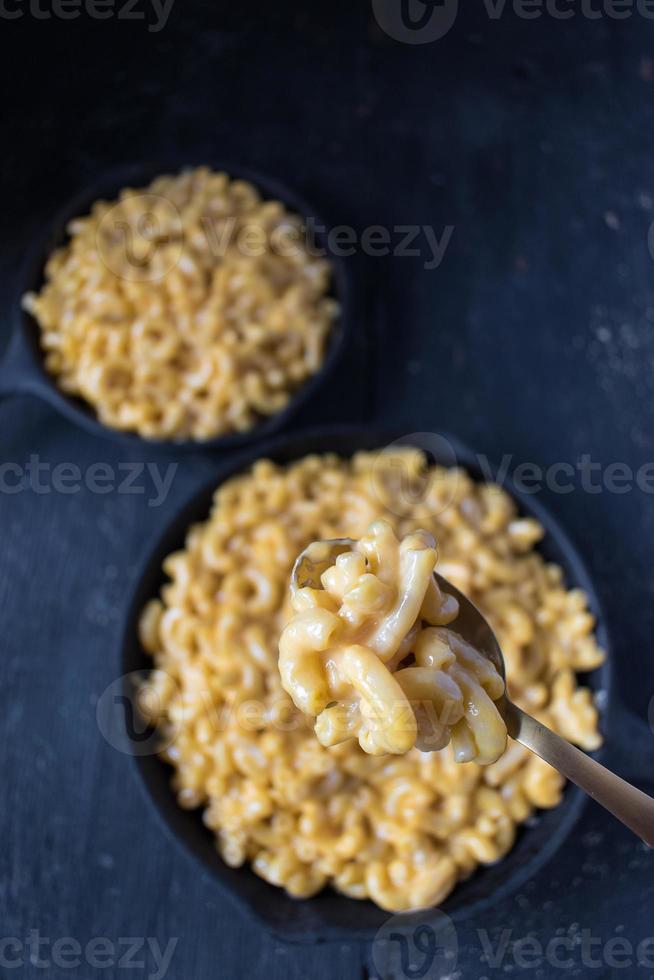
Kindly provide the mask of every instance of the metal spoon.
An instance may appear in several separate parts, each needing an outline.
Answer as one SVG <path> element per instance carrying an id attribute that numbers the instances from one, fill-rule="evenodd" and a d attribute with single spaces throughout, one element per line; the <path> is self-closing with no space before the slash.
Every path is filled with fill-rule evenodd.
<path id="1" fill-rule="evenodd" d="M 619 777 L 512 703 L 506 693 L 496 704 L 505 722 L 508 734 L 560 772 L 608 810 L 649 846 L 654 848 L 654 799 Z M 476 649 L 491 661 L 502 677 L 506 681 L 504 659 L 496 636 L 484 617 L 471 601 L 447 580 L 435 572 L 436 581 L 443 592 L 454 597 L 459 602 L 459 613 L 455 622 L 457 631 Z M 313 543 L 298 556 L 293 568 L 291 584 L 292 591 L 304 587 L 321 588 L 320 575 L 334 563 L 338 555 L 350 550 L 355 543 L 352 539 L 343 538 Z"/>

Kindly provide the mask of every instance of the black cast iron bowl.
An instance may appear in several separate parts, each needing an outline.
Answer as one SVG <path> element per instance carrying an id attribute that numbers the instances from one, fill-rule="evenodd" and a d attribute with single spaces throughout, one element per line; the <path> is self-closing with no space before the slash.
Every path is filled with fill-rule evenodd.
<path id="1" fill-rule="evenodd" d="M 330 295 L 339 302 L 340 313 L 334 321 L 322 367 L 294 393 L 283 410 L 261 421 L 246 433 L 232 433 L 207 440 L 147 440 L 135 433 L 115 429 L 100 423 L 92 406 L 82 399 L 65 394 L 57 385 L 56 380 L 45 368 L 39 326 L 34 317 L 21 306 L 21 298 L 27 291 L 38 291 L 44 283 L 44 268 L 49 255 L 68 240 L 67 225 L 71 219 L 89 213 L 92 203 L 99 199 L 114 200 L 123 187 L 144 187 L 161 173 L 175 173 L 192 165 L 187 161 L 161 160 L 152 164 L 141 164 L 112 170 L 72 199 L 47 226 L 47 230 L 30 251 L 19 276 L 13 311 L 13 332 L 6 355 L 0 367 L 0 394 L 30 393 L 44 400 L 73 422 L 92 433 L 126 444 L 142 444 L 176 451 L 229 450 L 242 447 L 270 436 L 282 428 L 327 381 L 345 350 L 355 319 L 350 272 L 343 259 L 329 251 L 327 237 L 328 226 L 312 206 L 288 188 L 267 176 L 235 164 L 211 160 L 202 162 L 255 185 L 265 198 L 280 200 L 290 211 L 314 222 L 315 245 L 329 258 L 332 270 Z"/>
<path id="2" fill-rule="evenodd" d="M 295 900 L 257 877 L 249 868 L 232 869 L 223 862 L 215 848 L 213 836 L 203 824 L 200 813 L 181 810 L 170 787 L 172 770 L 155 755 L 133 754 L 138 773 L 150 799 L 169 832 L 197 860 L 231 899 L 276 935 L 290 942 L 339 942 L 371 940 L 389 915 L 368 901 L 356 901 L 328 890 L 309 900 Z M 266 457 L 285 464 L 309 453 L 335 452 L 346 457 L 359 450 L 373 450 L 397 441 L 398 433 L 349 428 L 330 430 L 323 429 L 278 438 L 238 458 L 218 470 L 211 482 L 197 493 L 170 522 L 144 564 L 126 618 L 122 640 L 123 699 L 133 698 L 132 672 L 147 672 L 153 663 L 140 647 L 137 630 L 140 612 L 147 601 L 157 595 L 165 579 L 161 567 L 164 557 L 183 546 L 189 525 L 207 518 L 216 486 L 247 467 L 257 458 Z M 459 884 L 440 908 L 455 921 L 477 913 L 519 888 L 555 853 L 578 819 L 586 798 L 575 786 L 567 786 L 562 803 L 555 809 L 541 812 L 531 826 L 520 828 L 515 846 L 499 864 L 478 869 L 470 879 Z M 596 618 L 599 642 L 608 652 L 608 640 L 603 616 L 594 587 L 572 543 L 546 510 L 531 496 L 523 495 L 506 480 L 504 486 L 518 502 L 521 511 L 538 519 L 547 531 L 538 551 L 563 568 L 567 585 L 584 588 Z M 480 481 L 484 481 L 477 457 L 454 437 L 441 437 L 439 444 L 450 449 L 433 451 L 434 461 L 452 466 L 454 459 Z M 607 692 L 601 710 L 606 721 L 610 686 L 610 666 L 608 658 L 605 664 L 584 679 L 592 689 Z"/>

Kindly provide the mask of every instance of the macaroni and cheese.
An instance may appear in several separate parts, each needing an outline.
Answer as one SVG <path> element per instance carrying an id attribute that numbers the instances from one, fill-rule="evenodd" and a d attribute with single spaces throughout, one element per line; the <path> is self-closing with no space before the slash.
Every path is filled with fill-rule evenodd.
<path id="1" fill-rule="evenodd" d="M 48 258 L 41 292 L 24 296 L 24 306 L 39 322 L 46 366 L 65 393 L 86 399 L 106 426 L 135 432 L 146 438 L 203 440 L 252 428 L 258 421 L 283 409 L 296 389 L 320 369 L 338 304 L 328 296 L 330 273 L 328 262 L 311 254 L 304 240 L 302 221 L 274 200 L 262 200 L 254 185 L 202 167 L 173 176 L 161 176 L 144 189 L 124 189 L 116 202 L 95 201 L 90 214 L 69 222 L 70 241 Z"/>
<path id="2" fill-rule="evenodd" d="M 256 873 L 297 897 L 309 897 L 329 885 L 353 898 L 370 899 L 389 912 L 436 905 L 479 865 L 497 862 L 512 846 L 517 828 L 539 807 L 553 807 L 561 800 L 563 777 L 520 745 L 512 742 L 496 763 L 457 765 L 450 746 L 432 753 L 413 748 L 404 755 L 369 756 L 354 739 L 331 746 L 321 746 L 309 721 L 282 688 L 278 665 L 279 637 L 292 612 L 286 589 L 295 557 L 314 540 L 361 537 L 372 522 L 383 518 L 400 538 L 424 528 L 439 541 L 439 571 L 482 610 L 497 633 L 505 657 L 509 695 L 517 704 L 586 750 L 599 746 L 598 718 L 591 692 L 577 682 L 576 672 L 593 669 L 604 659 L 593 635 L 593 619 L 582 591 L 566 589 L 560 568 L 547 564 L 534 548 L 543 531 L 535 520 L 518 516 L 511 498 L 497 486 L 477 484 L 463 470 L 428 466 L 419 449 L 360 454 L 348 460 L 329 454 L 308 456 L 285 467 L 264 460 L 218 487 L 209 519 L 190 528 L 184 548 L 168 557 L 164 565 L 169 581 L 144 610 L 140 630 L 155 667 L 139 696 L 142 709 L 161 731 L 164 758 L 174 767 L 173 784 L 181 807 L 201 809 L 224 860 L 233 867 L 249 863 Z"/>
<path id="3" fill-rule="evenodd" d="M 358 542 L 334 548 L 330 542 L 314 542 L 295 565 L 309 566 L 307 581 L 291 581 L 291 603 L 294 614 L 280 637 L 279 666 L 283 686 L 301 711 L 316 717 L 315 734 L 326 747 L 357 737 L 362 750 L 371 754 L 404 753 L 416 746 L 424 751 L 443 749 L 451 740 L 456 762 L 495 763 L 506 748 L 507 729 L 495 703 L 504 693 L 504 682 L 491 662 L 446 625 L 457 619 L 458 601 L 441 591 L 433 574 L 438 559 L 434 538 L 427 531 L 414 531 L 399 541 L 388 522 L 377 520 Z"/>

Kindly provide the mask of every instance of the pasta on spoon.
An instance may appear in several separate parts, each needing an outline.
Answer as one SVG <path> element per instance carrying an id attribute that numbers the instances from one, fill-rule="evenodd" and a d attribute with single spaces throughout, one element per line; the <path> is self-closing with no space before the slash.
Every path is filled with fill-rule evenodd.
<path id="1" fill-rule="evenodd" d="M 494 763 L 506 749 L 507 729 L 496 704 L 504 693 L 504 681 L 492 663 L 451 628 L 459 612 L 456 599 L 440 590 L 433 573 L 439 558 L 434 539 L 427 531 L 416 531 L 399 540 L 385 520 L 374 522 L 360 541 L 344 542 L 336 548 L 332 542 L 315 542 L 301 556 L 303 576 L 294 574 L 291 590 L 292 617 L 280 637 L 279 667 L 283 686 L 301 711 L 316 718 L 315 733 L 325 747 L 356 738 L 363 750 L 372 755 L 403 754 L 414 748 L 435 752 L 451 742 L 456 762 Z"/>

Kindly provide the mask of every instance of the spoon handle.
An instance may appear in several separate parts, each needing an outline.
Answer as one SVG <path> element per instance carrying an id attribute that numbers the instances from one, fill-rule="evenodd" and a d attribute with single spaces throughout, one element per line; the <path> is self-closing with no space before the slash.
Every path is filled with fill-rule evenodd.
<path id="1" fill-rule="evenodd" d="M 649 846 L 654 848 L 654 799 L 622 779 L 575 747 L 566 740 L 512 704 L 507 713 L 507 727 L 510 735 L 560 772 L 613 814 Z"/>

